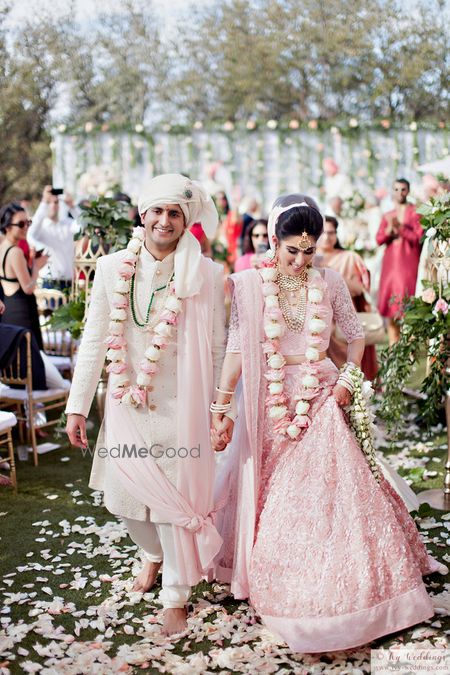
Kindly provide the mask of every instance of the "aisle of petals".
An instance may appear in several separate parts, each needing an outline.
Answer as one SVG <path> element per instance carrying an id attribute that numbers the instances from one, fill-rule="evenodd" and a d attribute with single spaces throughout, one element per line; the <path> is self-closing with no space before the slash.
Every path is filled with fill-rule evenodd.
<path id="1" fill-rule="evenodd" d="M 131 581 L 141 562 L 135 547 L 128 538 L 123 524 L 111 516 L 107 520 L 100 518 L 101 495 L 90 491 L 80 480 L 65 486 L 71 495 L 73 504 L 87 504 L 91 515 L 77 515 L 55 522 L 52 518 L 51 501 L 58 499 L 58 494 L 46 494 L 50 507 L 34 522 L 36 546 L 27 554 L 27 561 L 10 570 L 0 578 L 3 606 L 0 612 L 0 674 L 5 675 L 16 672 L 71 675 L 94 672 L 98 675 L 145 670 L 180 675 L 202 674 L 212 672 L 259 673 L 369 673 L 370 648 L 325 655 L 294 654 L 262 626 L 246 603 L 233 601 L 224 585 L 200 585 L 193 596 L 187 632 L 175 639 L 165 638 L 159 633 L 162 614 L 158 600 L 159 586 L 144 595 L 131 591 Z M 437 611 L 433 619 L 393 638 L 378 641 L 375 646 L 444 647 L 449 638 L 450 586 L 442 576 L 435 575 L 426 581 Z M 406 471 L 427 470 L 432 461 L 428 455 L 432 447 L 420 441 L 420 432 L 410 419 L 407 440 L 401 442 L 399 454 L 390 456 L 393 465 L 406 467 Z M 424 539 L 441 561 L 450 562 L 447 544 L 450 533 L 450 515 L 432 513 L 418 520 Z M 8 512 L 1 512 L 0 521 L 8 517 Z"/>

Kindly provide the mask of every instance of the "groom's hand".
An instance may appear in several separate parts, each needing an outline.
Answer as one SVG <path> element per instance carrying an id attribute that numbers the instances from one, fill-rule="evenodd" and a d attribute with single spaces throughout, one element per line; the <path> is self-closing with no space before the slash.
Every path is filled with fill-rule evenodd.
<path id="1" fill-rule="evenodd" d="M 66 432 L 72 445 L 79 447 L 86 448 L 88 445 L 86 430 L 86 420 L 83 415 L 75 414 L 68 414 L 67 417 Z"/>
<path id="2" fill-rule="evenodd" d="M 212 414 L 211 441 L 214 451 L 223 451 L 225 448 L 231 440 L 234 426 L 234 421 L 224 415 L 216 414 Z"/>

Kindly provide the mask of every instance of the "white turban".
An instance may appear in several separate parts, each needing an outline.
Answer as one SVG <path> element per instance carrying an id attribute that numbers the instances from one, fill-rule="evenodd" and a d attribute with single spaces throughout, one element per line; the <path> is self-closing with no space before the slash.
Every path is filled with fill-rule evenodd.
<path id="1" fill-rule="evenodd" d="M 200 222 L 205 233 L 208 238 L 213 238 L 216 232 L 218 221 L 218 212 L 212 199 L 198 181 L 193 181 L 179 174 L 162 174 L 151 179 L 145 191 L 138 201 L 139 215 L 143 214 L 152 207 L 173 204 L 179 205 L 185 217 L 186 229 L 180 238 L 175 252 L 174 267 L 175 276 L 174 280 L 177 297 L 184 298 L 198 294 L 203 281 L 199 267 L 202 256 L 199 242 L 187 229 L 195 223 Z"/>
<path id="2" fill-rule="evenodd" d="M 183 212 L 187 228 L 195 223 L 200 222 L 205 233 L 208 238 L 213 238 L 216 232 L 218 221 L 218 212 L 212 199 L 199 182 L 191 180 L 179 174 L 162 174 L 151 179 L 147 187 L 137 202 L 140 216 L 150 208 L 157 206 L 164 206 L 168 204 L 178 204 Z"/>

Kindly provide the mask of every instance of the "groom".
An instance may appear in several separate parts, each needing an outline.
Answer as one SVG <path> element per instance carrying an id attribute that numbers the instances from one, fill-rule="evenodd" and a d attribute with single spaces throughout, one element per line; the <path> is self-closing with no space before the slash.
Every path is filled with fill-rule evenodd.
<path id="1" fill-rule="evenodd" d="M 188 229 L 195 222 L 200 222 L 208 237 L 214 236 L 218 220 L 216 208 L 200 184 L 177 174 L 166 174 L 153 178 L 139 201 L 139 211 L 143 228 L 136 228 L 127 249 L 100 258 L 97 264 L 88 315 L 66 411 L 68 416 L 66 430 L 72 445 L 87 447 L 86 420 L 106 356 L 111 362 L 108 366 L 109 378 L 105 414 L 94 457 L 89 487 L 103 491 L 105 505 L 109 511 L 123 518 L 131 537 L 145 552 L 147 562 L 134 587 L 146 591 L 155 583 L 159 568 L 163 564 L 161 600 L 164 610 L 163 634 L 168 635 L 181 632 L 186 626 L 186 606 L 191 590 L 205 575 L 221 545 L 221 539 L 211 520 L 213 501 L 214 458 L 209 439 L 209 407 L 223 358 L 225 337 L 222 268 L 201 255 L 200 246 Z"/>

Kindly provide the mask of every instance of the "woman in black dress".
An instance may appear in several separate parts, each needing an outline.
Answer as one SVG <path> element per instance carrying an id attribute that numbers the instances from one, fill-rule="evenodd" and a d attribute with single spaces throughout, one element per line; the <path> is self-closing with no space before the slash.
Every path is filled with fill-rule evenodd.
<path id="1" fill-rule="evenodd" d="M 17 325 L 30 329 L 35 337 L 39 348 L 43 351 L 43 344 L 39 321 L 36 299 L 34 292 L 40 269 L 48 262 L 48 256 L 43 255 L 34 259 L 32 266 L 28 267 L 23 250 L 17 245 L 21 240 L 25 240 L 30 222 L 26 213 L 21 205 L 11 201 L 0 209 L 0 230 L 4 237 L 0 244 L 0 279 L 3 291 L 3 300 L 5 308 L 1 318 L 3 323 Z"/>

